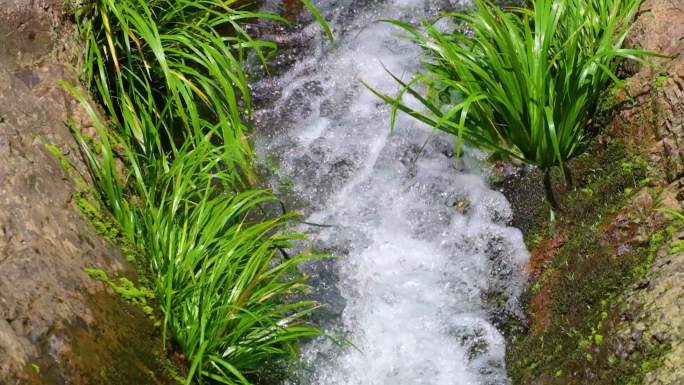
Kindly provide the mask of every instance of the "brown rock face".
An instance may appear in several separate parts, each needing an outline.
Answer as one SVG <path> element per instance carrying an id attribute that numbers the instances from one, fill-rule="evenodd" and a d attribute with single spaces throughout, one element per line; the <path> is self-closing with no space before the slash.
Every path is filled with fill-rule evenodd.
<path id="1" fill-rule="evenodd" d="M 52 59 L 66 60 L 67 56 L 79 44 L 72 34 L 73 27 L 64 22 L 64 7 L 70 2 L 75 4 L 76 1 L 66 0 L 0 0 L 0 37 L 0 67 L 13 68 L 34 65 Z"/>
<path id="2" fill-rule="evenodd" d="M 655 66 L 638 65 L 631 69 L 638 71 L 629 81 L 627 89 L 630 95 L 636 99 L 634 104 L 622 110 L 619 117 L 613 123 L 613 134 L 617 137 L 622 137 L 640 147 L 648 150 L 652 161 L 660 166 L 669 183 L 684 177 L 684 0 L 647 0 L 642 6 L 638 17 L 634 24 L 628 43 L 632 46 L 654 51 L 670 57 L 653 59 Z"/>
<path id="3" fill-rule="evenodd" d="M 658 166 L 665 183 L 670 183 L 669 189 L 675 191 L 673 199 L 681 200 L 682 182 L 684 175 L 684 0 L 647 0 L 643 5 L 632 34 L 630 44 L 655 51 L 672 57 L 659 59 L 657 67 L 642 66 L 632 80 L 630 90 L 633 95 L 639 95 L 633 111 L 626 111 L 615 121 L 614 130 L 637 143 L 644 145 L 653 163 Z M 668 249 L 660 251 L 645 287 L 635 292 L 633 302 L 641 309 L 636 315 L 636 321 L 628 333 L 639 336 L 637 344 L 648 344 L 654 341 L 664 343 L 671 349 L 663 357 L 662 366 L 646 376 L 644 383 L 651 385 L 684 384 L 684 274 L 684 252 Z M 643 137 L 650 137 L 650 140 L 640 141 Z"/>
<path id="4" fill-rule="evenodd" d="M 622 110 L 612 124 L 612 135 L 631 144 L 645 154 L 657 171 L 659 183 L 666 187 L 661 201 L 656 203 L 660 207 L 678 208 L 681 204 L 684 173 L 684 0 L 646 0 L 642 6 L 628 42 L 632 46 L 654 51 L 670 57 L 654 59 L 656 66 L 634 66 L 633 70 L 639 71 L 629 80 L 628 91 L 636 100 Z M 645 282 L 638 283 L 630 295 L 629 301 L 634 320 L 623 334 L 628 342 L 627 350 L 647 350 L 658 344 L 666 346 L 668 351 L 663 355 L 661 366 L 646 375 L 643 383 L 650 385 L 684 384 L 684 269 L 684 252 L 667 245 L 658 251 L 652 270 Z M 642 239 L 649 235 L 649 223 L 634 224 L 630 223 L 631 227 L 644 233 Z M 680 234 L 675 237 L 675 244 L 684 237 Z"/>
<path id="5" fill-rule="evenodd" d="M 543 239 L 534 242 L 533 259 L 531 264 L 533 280 L 528 308 L 529 327 L 509 341 L 507 366 L 514 385 L 684 385 L 684 235 L 680 225 L 658 209 L 667 208 L 681 212 L 684 200 L 684 0 L 644 0 L 628 38 L 628 46 L 655 51 L 668 57 L 651 58 L 655 66 L 632 64 L 624 72 L 634 75 L 625 80 L 626 90 L 618 91 L 611 102 L 617 102 L 605 131 L 590 144 L 591 151 L 569 163 L 576 178 L 577 189 L 560 193 L 562 211 L 551 231 L 544 218 L 538 218 Z M 567 242 L 557 242 L 562 235 L 567 235 Z"/>
<path id="6" fill-rule="evenodd" d="M 164 373 L 162 347 L 158 332 L 138 308 L 126 303 L 106 288 L 104 284 L 89 277 L 82 270 L 87 267 L 98 267 L 114 275 L 126 274 L 130 270 L 117 248 L 100 238 L 89 221 L 84 218 L 72 201 L 74 185 L 58 161 L 47 149 L 46 144 L 55 145 L 81 171 L 84 167 L 78 156 L 78 149 L 64 121 L 79 107 L 55 82 L 64 79 L 76 83 L 74 71 L 67 66 L 53 63 L 68 56 L 65 47 L 76 41 L 70 27 L 62 22 L 62 1 L 0 0 L 0 148 L 0 384 L 146 384 L 171 383 Z"/>

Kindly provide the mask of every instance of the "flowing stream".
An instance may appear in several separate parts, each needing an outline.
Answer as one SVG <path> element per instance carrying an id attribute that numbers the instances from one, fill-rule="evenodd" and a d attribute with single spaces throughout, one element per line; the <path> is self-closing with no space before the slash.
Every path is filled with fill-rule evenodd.
<path id="1" fill-rule="evenodd" d="M 461 159 L 455 159 L 453 139 L 400 115 L 394 132 L 389 129 L 390 110 L 360 84 L 361 79 L 383 92 L 395 93 L 398 87 L 382 66 L 407 79 L 418 66 L 419 48 L 401 38 L 397 28 L 374 20 L 396 18 L 415 23 L 461 5 L 458 1 L 400 0 L 374 1 L 338 0 L 314 2 L 330 22 L 336 37 L 335 45 L 328 44 L 316 24 L 279 38 L 285 50 L 279 70 L 253 85 L 259 108 L 256 112 L 257 150 L 271 187 L 284 197 L 289 209 L 298 209 L 308 221 L 296 230 L 308 233 L 317 251 L 330 252 L 336 257 L 304 267 L 312 276 L 313 296 L 324 305 L 316 320 L 331 334 L 348 340 L 352 346 L 341 346 L 324 337 L 305 346 L 297 377 L 287 384 L 316 385 L 443 385 L 506 384 L 503 337 L 495 325 L 517 312 L 516 300 L 524 279 L 522 264 L 528 259 L 520 231 L 508 226 L 512 213 L 504 196 L 488 187 L 485 169 L 477 152 L 470 151 Z M 282 11 L 277 3 L 265 3 L 268 10 Z"/>

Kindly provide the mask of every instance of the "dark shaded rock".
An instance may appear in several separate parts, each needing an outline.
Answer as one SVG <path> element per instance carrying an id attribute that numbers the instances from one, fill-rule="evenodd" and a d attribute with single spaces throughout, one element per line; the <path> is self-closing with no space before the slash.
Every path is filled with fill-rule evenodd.
<path id="1" fill-rule="evenodd" d="M 527 166 L 514 166 L 508 163 L 496 163 L 494 170 L 498 176 L 498 180 L 493 181 L 493 188 L 503 193 L 506 197 L 511 205 L 513 213 L 513 219 L 511 225 L 521 230 L 523 234 L 527 236 L 534 223 L 535 210 L 541 205 L 545 203 L 542 180 L 543 174 L 539 169 Z"/>

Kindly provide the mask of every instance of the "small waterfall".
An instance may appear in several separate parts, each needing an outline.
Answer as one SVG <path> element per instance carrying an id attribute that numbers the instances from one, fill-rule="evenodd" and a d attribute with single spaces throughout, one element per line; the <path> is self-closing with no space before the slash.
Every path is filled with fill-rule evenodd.
<path id="1" fill-rule="evenodd" d="M 356 0 L 317 1 L 317 5 L 332 23 L 337 40 L 331 47 L 313 23 L 298 34 L 285 38 L 287 68 L 253 85 L 260 106 L 256 114 L 257 137 L 256 146 L 262 165 L 269 170 L 271 187 L 286 197 L 287 204 L 303 213 L 310 224 L 298 229 L 309 234 L 318 251 L 332 252 L 337 258 L 306 266 L 312 275 L 313 295 L 325 305 L 319 321 L 329 333 L 346 338 L 354 346 L 340 346 L 325 338 L 306 345 L 296 384 L 327 385 L 441 385 L 506 384 L 503 338 L 492 322 L 498 314 L 516 312 L 516 300 L 525 278 L 522 267 L 528 256 L 519 231 L 508 226 L 512 210 L 503 195 L 488 188 L 477 152 L 469 151 L 463 159 L 455 160 L 453 139 L 400 115 L 394 131 L 389 130 L 390 109 L 361 86 L 360 79 L 381 90 L 393 94 L 398 87 L 382 66 L 407 79 L 418 67 L 419 49 L 399 35 L 397 28 L 373 21 L 392 17 L 416 23 L 443 10 L 461 7 L 458 2 L 419 0 L 355 1 Z"/>

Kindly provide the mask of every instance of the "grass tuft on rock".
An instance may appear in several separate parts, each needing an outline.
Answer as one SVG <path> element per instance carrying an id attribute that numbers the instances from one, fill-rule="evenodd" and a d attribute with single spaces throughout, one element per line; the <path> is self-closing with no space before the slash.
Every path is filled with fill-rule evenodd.
<path id="1" fill-rule="evenodd" d="M 163 316 L 163 331 L 187 359 L 187 382 L 251 385 L 265 364 L 296 355 L 299 339 L 319 335 L 320 331 L 306 322 L 307 317 L 318 305 L 311 301 L 292 298 L 306 289 L 306 277 L 296 270 L 299 263 L 319 257 L 311 255 L 286 256 L 281 252 L 302 236 L 286 232 L 285 225 L 296 217 L 291 213 L 272 218 L 262 218 L 261 206 L 277 199 L 267 191 L 252 189 L 252 149 L 246 138 L 248 127 L 244 122 L 252 109 L 244 62 L 249 53 L 264 61 L 276 48 L 275 43 L 252 39 L 245 25 L 257 19 L 285 20 L 276 15 L 251 11 L 239 2 L 214 0 L 96 0 L 79 9 L 77 16 L 86 47 L 83 77 L 106 112 L 104 120 L 91 102 L 75 87 L 65 84 L 86 109 L 90 125 L 74 131 L 102 202 L 112 214 L 129 240 L 145 253 Z"/>
<path id="2" fill-rule="evenodd" d="M 474 0 L 474 6 L 469 11 L 444 15 L 449 27 L 440 27 L 434 22 L 424 22 L 421 28 L 395 20 L 386 21 L 402 28 L 425 51 L 424 70 L 407 83 L 392 75 L 401 86 L 401 91 L 394 97 L 371 90 L 384 101 L 392 106 L 392 125 L 397 111 L 402 111 L 420 121 L 457 137 L 457 153 L 464 142 L 491 152 L 495 158 L 525 162 L 539 167 L 547 173 L 544 181 L 549 202 L 555 207 L 548 171 L 553 167 L 559 166 L 569 186 L 572 180 L 565 163 L 585 151 L 586 128 L 597 107 L 599 97 L 611 82 L 620 82 L 615 73 L 622 60 L 627 58 L 643 62 L 644 57 L 652 54 L 642 50 L 621 48 L 632 20 L 642 0 L 536 0 L 530 2 L 531 9 L 514 7 L 506 11 L 488 0 Z M 422 108 L 415 108 L 403 98 L 408 95 L 417 100 Z"/>

